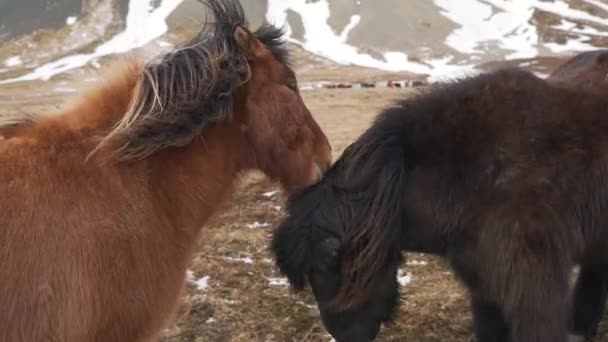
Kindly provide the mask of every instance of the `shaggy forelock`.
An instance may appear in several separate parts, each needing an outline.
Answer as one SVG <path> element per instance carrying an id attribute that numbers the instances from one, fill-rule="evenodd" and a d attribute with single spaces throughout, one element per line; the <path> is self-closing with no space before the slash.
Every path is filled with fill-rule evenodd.
<path id="1" fill-rule="evenodd" d="M 288 261 L 296 265 L 307 265 L 306 261 L 297 258 L 310 258 L 316 243 L 329 236 L 338 237 L 341 242 L 341 261 L 342 285 L 332 305 L 339 309 L 347 309 L 362 302 L 375 284 L 377 278 L 390 263 L 398 262 L 400 255 L 399 240 L 403 205 L 400 191 L 405 180 L 406 167 L 403 163 L 403 152 L 398 125 L 388 110 L 383 119 L 345 150 L 343 154 L 324 176 L 321 182 L 291 196 L 287 203 L 286 209 L 289 216 L 277 233 L 287 245 L 282 247 L 278 238 L 274 249 L 279 261 Z M 295 288 L 302 288 L 305 267 L 291 267 L 284 262 L 279 268 L 290 277 Z M 293 240 L 310 239 L 300 242 L 304 246 L 295 249 Z M 302 248 L 309 248 L 308 255 L 302 252 Z"/>

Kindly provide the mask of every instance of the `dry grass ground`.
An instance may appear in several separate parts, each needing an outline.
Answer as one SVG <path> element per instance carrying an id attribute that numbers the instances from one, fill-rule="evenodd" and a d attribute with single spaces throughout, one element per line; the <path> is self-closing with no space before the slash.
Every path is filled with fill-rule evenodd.
<path id="1" fill-rule="evenodd" d="M 244 180 L 230 208 L 213 219 L 202 234 L 197 252 L 190 267 L 196 280 L 208 276 L 208 287 L 200 291 L 195 284 L 189 283 L 174 324 L 164 333 L 163 342 L 178 342 L 203 341 L 207 342 L 292 341 L 330 341 L 329 337 L 323 328 L 313 300 L 308 292 L 294 294 L 285 284 L 276 271 L 268 253 L 268 244 L 272 226 L 281 219 L 283 196 L 279 193 L 272 193 L 278 188 L 259 175 L 251 175 Z M 403 266 L 403 271 L 411 273 L 411 282 L 401 288 L 401 303 L 394 323 L 383 329 L 378 341 L 402 341 L 425 342 L 452 341 L 457 342 L 472 341 L 472 324 L 466 294 L 442 261 L 432 257 L 411 254 L 406 256 L 409 263 Z M 317 90 L 304 92 L 305 101 L 329 137 L 334 148 L 335 157 L 366 128 L 380 110 L 394 100 L 408 95 L 409 89 L 386 89 L 373 89 Z M 0 98 L 0 115 L 21 112 L 32 112 L 56 108 L 58 98 L 40 100 L 11 97 Z M 608 328 L 604 326 L 599 341 L 608 341 Z M 252 228 L 257 223 L 263 227 Z"/>

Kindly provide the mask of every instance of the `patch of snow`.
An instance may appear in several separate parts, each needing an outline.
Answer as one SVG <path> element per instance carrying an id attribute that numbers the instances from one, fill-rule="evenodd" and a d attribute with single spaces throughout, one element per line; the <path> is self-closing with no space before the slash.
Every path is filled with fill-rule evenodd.
<path id="1" fill-rule="evenodd" d="M 597 48 L 593 46 L 582 41 L 585 37 L 579 37 L 581 38 L 568 40 L 565 44 L 560 44 L 551 42 L 544 45 L 555 53 L 561 53 L 577 51 L 585 51 L 596 50 Z"/>
<path id="2" fill-rule="evenodd" d="M 548 48 L 555 53 L 559 53 L 567 51 L 585 51 L 592 50 L 597 48 L 583 41 L 584 36 L 570 39 L 564 44 L 549 43 L 541 44 L 537 30 L 531 20 L 536 9 L 557 15 L 562 18 L 561 23 L 553 28 L 584 35 L 595 35 L 606 36 L 606 34 L 591 27 L 575 28 L 575 24 L 568 20 L 580 20 L 591 23 L 608 26 L 608 19 L 585 12 L 571 7 L 567 1 L 557 0 L 549 2 L 540 0 L 516 1 L 492 0 L 463 0 L 459 1 L 443 0 L 434 0 L 435 4 L 442 9 L 440 13 L 460 26 L 447 37 L 446 44 L 454 49 L 463 53 L 483 53 L 488 42 L 496 43 L 501 48 L 512 52 L 506 56 L 507 59 L 520 58 L 532 58 L 538 56 L 540 47 Z M 608 11 L 608 5 L 596 0 L 583 0 L 588 3 Z"/>
<path id="3" fill-rule="evenodd" d="M 216 322 L 216 319 L 212 317 L 208 318 L 210 319 L 207 319 L 205 323 L 207 323 L 207 324 Z"/>
<path id="4" fill-rule="evenodd" d="M 75 89 L 70 87 L 62 86 L 57 86 L 53 89 L 57 92 L 66 93 L 72 93 L 78 91 Z"/>
<path id="5" fill-rule="evenodd" d="M 340 40 L 345 42 L 347 40 L 351 30 L 353 29 L 359 24 L 361 20 L 361 16 L 359 15 L 352 15 L 349 22 L 340 35 Z"/>
<path id="6" fill-rule="evenodd" d="M 301 301 L 298 301 L 295 303 L 301 305 L 310 309 L 316 309 L 318 308 L 314 305 L 310 305 L 305 303 Z"/>
<path id="7" fill-rule="evenodd" d="M 66 23 L 69 27 L 70 26 L 77 22 L 77 17 L 75 16 L 71 16 L 66 18 Z"/>
<path id="8" fill-rule="evenodd" d="M 425 261 L 419 260 L 411 260 L 406 262 L 406 265 L 411 266 L 415 266 L 425 265 L 429 264 Z"/>
<path id="9" fill-rule="evenodd" d="M 95 59 L 93 60 L 92 60 L 90 64 L 95 68 L 98 69 L 102 66 L 101 65 L 98 60 L 99 59 Z"/>
<path id="10" fill-rule="evenodd" d="M 271 198 L 279 191 L 277 190 L 273 190 L 275 191 L 266 192 L 261 195 L 265 197 L 267 198 Z"/>
<path id="11" fill-rule="evenodd" d="M 237 257 L 239 258 L 231 257 L 224 257 L 224 259 L 237 262 L 241 262 L 247 264 L 253 264 L 253 260 L 249 257 Z"/>
<path id="12" fill-rule="evenodd" d="M 130 0 L 129 3 L 125 30 L 121 32 L 106 42 L 100 45 L 91 53 L 71 55 L 59 59 L 36 68 L 32 72 L 22 76 L 10 79 L 1 80 L 0 84 L 3 84 L 40 79 L 46 81 L 58 74 L 77 68 L 84 66 L 97 58 L 108 55 L 128 52 L 130 50 L 142 47 L 148 43 L 164 34 L 168 28 L 166 19 L 177 7 L 184 0 L 163 0 L 159 6 L 154 9 L 155 0 Z"/>
<path id="13" fill-rule="evenodd" d="M 404 286 L 408 285 L 411 281 L 412 280 L 412 276 L 410 272 L 405 273 L 404 274 L 402 270 L 399 270 L 398 273 L 397 279 L 398 283 L 402 286 Z"/>
<path id="14" fill-rule="evenodd" d="M 528 22 L 534 12 L 533 1 L 515 1 L 493 0 L 482 1 L 476 0 L 434 0 L 435 4 L 441 9 L 440 13 L 460 26 L 446 38 L 446 44 L 452 48 L 463 53 L 481 53 L 485 51 L 479 48 L 489 41 L 496 41 L 501 48 L 513 51 L 510 58 L 530 58 L 538 55 L 537 43 L 539 38 L 536 27 Z"/>
<path id="15" fill-rule="evenodd" d="M 537 57 L 542 52 L 550 51 L 557 54 L 568 52 L 580 52 L 598 48 L 588 43 L 589 36 L 608 36 L 607 32 L 589 26 L 594 25 L 608 26 L 608 18 L 574 8 L 565 0 L 536 0 L 516 1 L 494 0 L 432 0 L 439 9 L 439 13 L 458 26 L 446 37 L 445 44 L 454 50 L 469 57 L 465 64 L 456 63 L 454 56 L 449 55 L 420 62 L 413 60 L 405 53 L 397 51 L 384 51 L 382 57 L 376 58 L 359 50 L 356 46 L 349 45 L 348 40 L 350 32 L 363 22 L 359 14 L 352 15 L 349 22 L 341 32 L 335 32 L 328 23 L 331 13 L 329 4 L 331 0 L 269 0 L 266 18 L 269 22 L 286 28 L 287 39 L 314 54 L 328 59 L 338 64 L 363 66 L 390 71 L 405 71 L 428 75 L 431 82 L 477 74 L 478 71 L 474 65 L 479 58 L 497 49 L 507 59 L 521 59 Z M 541 42 L 540 34 L 533 20 L 533 16 L 537 9 L 563 17 L 561 24 L 551 27 L 574 33 L 578 36 L 569 39 L 563 44 Z M 301 39 L 294 38 L 287 18 L 289 10 L 298 13 L 304 28 L 304 33 Z M 582 0 L 587 3 L 601 9 L 608 10 L 608 4 L 601 0 Z M 573 27 L 569 20 L 576 20 L 589 23 L 581 27 Z M 307 84 L 301 90 L 309 90 L 315 88 Z"/>
<path id="16" fill-rule="evenodd" d="M 210 277 L 208 276 L 204 276 L 204 277 L 194 281 L 194 282 L 196 285 L 198 290 L 204 290 L 208 288 L 209 286 L 209 281 Z"/>
<path id="17" fill-rule="evenodd" d="M 268 223 L 261 223 L 257 221 L 255 221 L 255 222 L 251 224 L 246 224 L 247 228 L 252 229 L 254 229 L 268 227 L 271 225 Z"/>
<path id="18" fill-rule="evenodd" d="M 8 67 L 13 67 L 21 65 L 23 63 L 20 56 L 14 56 L 9 58 L 4 61 L 4 65 Z"/>
<path id="19" fill-rule="evenodd" d="M 289 286 L 289 283 L 287 278 L 281 277 L 266 277 L 269 282 L 269 285 L 272 286 Z"/>
<path id="20" fill-rule="evenodd" d="M 357 48 L 346 43 L 349 33 L 359 24 L 361 19 L 359 15 L 353 15 L 344 30 L 337 35 L 327 22 L 330 17 L 329 0 L 321 0 L 313 2 L 305 0 L 268 0 L 268 11 L 266 17 L 269 22 L 279 26 L 285 26 L 288 40 L 315 54 L 326 58 L 340 64 L 365 66 L 392 71 L 412 71 L 420 73 L 430 73 L 430 68 L 426 65 L 411 61 L 406 54 L 399 52 L 386 52 L 384 61 L 376 59 L 368 54 L 359 52 Z M 303 42 L 290 37 L 292 32 L 287 19 L 287 14 L 289 10 L 299 13 L 305 29 Z"/>
<path id="21" fill-rule="evenodd" d="M 187 270 L 186 273 L 186 281 L 187 281 L 195 285 L 196 285 L 197 289 L 200 290 L 206 290 L 209 286 L 209 282 L 210 278 L 209 276 L 205 276 L 199 279 L 195 278 L 193 273 L 191 270 Z"/>
<path id="22" fill-rule="evenodd" d="M 584 20 L 590 22 L 606 26 L 608 25 L 608 19 L 594 16 L 589 13 L 576 9 L 572 8 L 568 2 L 561 0 L 550 2 L 545 2 L 540 0 L 530 1 L 537 8 L 558 15 L 565 18 Z M 600 7 L 607 6 L 604 4 L 600 4 L 600 2 L 594 1 L 595 5 L 600 5 Z M 589 0 L 586 0 L 586 2 L 593 3 Z"/>
<path id="23" fill-rule="evenodd" d="M 562 18 L 559 25 L 553 27 L 553 28 L 564 31 L 572 33 L 592 35 L 599 36 L 608 36 L 608 33 L 600 31 L 590 26 L 586 26 L 582 28 L 578 27 L 579 24 L 563 19 Z"/>

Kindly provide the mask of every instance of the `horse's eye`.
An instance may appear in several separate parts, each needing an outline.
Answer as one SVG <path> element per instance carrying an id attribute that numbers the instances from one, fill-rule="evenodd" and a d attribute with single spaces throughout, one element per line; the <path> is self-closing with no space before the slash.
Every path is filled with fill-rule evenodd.
<path id="1" fill-rule="evenodd" d="M 297 93 L 299 92 L 299 88 L 296 80 L 290 80 L 292 81 L 288 81 L 286 84 L 287 87 L 294 92 Z"/>

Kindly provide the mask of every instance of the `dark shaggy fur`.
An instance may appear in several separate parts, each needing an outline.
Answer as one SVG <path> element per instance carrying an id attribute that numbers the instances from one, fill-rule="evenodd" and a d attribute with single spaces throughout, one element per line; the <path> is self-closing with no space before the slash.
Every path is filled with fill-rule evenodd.
<path id="1" fill-rule="evenodd" d="M 571 333 L 576 336 L 591 338 L 596 335 L 601 320 L 605 311 L 605 307 L 608 296 L 608 263 L 599 262 L 585 264 L 581 266 L 577 280 L 572 293 L 572 311 L 569 326 Z M 605 94 L 608 84 L 608 50 L 602 50 L 583 52 L 565 61 L 548 77 L 548 81 L 560 83 L 570 87 L 576 87 Z"/>
<path id="2" fill-rule="evenodd" d="M 247 22 L 242 8 L 238 0 L 203 0 L 215 17 L 215 22 L 207 22 L 196 37 L 164 56 L 158 61 L 145 66 L 142 75 L 137 84 L 131 108 L 114 130 L 107 137 L 103 143 L 111 142 L 117 146 L 115 157 L 119 160 L 142 159 L 166 147 L 185 146 L 200 135 L 204 128 L 211 124 L 228 120 L 233 112 L 233 91 L 249 80 L 251 71 L 246 52 L 240 49 L 234 37 L 234 32 L 237 27 L 247 27 Z M 286 64 L 288 60 L 287 49 L 282 39 L 283 31 L 270 25 L 264 25 L 255 32 L 256 38 L 267 47 L 280 63 Z"/>
<path id="3" fill-rule="evenodd" d="M 395 276 L 402 250 L 429 253 L 444 256 L 471 292 L 477 337 L 479 341 L 564 342 L 567 336 L 568 276 L 574 264 L 594 265 L 608 262 L 608 214 L 608 99 L 601 94 L 558 82 L 548 82 L 522 70 L 508 69 L 436 86 L 383 112 L 366 132 L 348 148 L 321 182 L 290 198 L 287 208 L 289 215 L 273 234 L 272 249 L 279 268 L 296 288 L 302 288 L 307 280 L 311 285 L 327 328 L 338 341 L 370 341 L 395 306 Z"/>
<path id="4" fill-rule="evenodd" d="M 583 87 L 592 90 L 605 91 L 605 88 L 608 87 L 608 50 L 603 50 L 587 51 L 574 56 L 562 64 L 549 76 L 548 80 L 554 82 L 562 82 L 572 86 Z"/>

